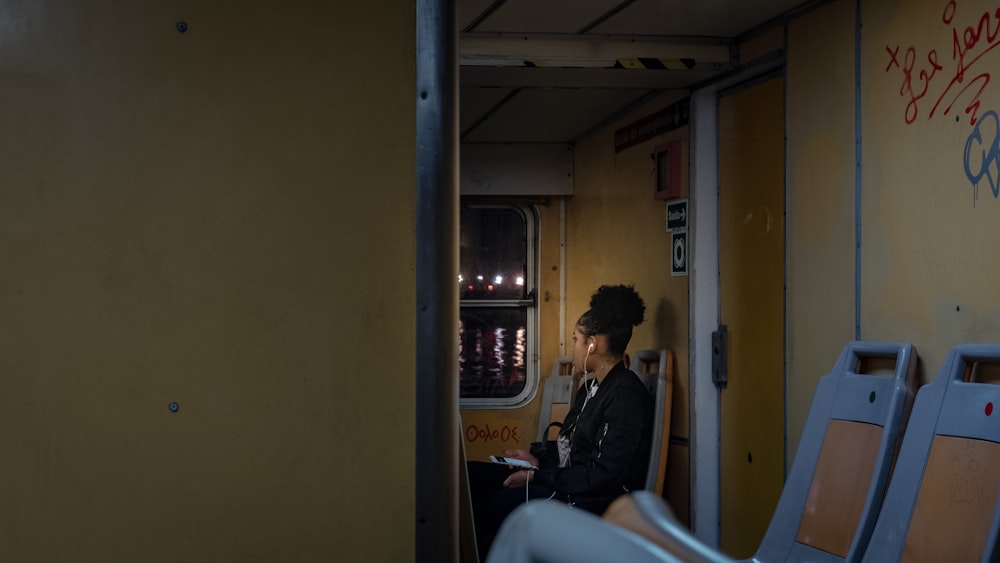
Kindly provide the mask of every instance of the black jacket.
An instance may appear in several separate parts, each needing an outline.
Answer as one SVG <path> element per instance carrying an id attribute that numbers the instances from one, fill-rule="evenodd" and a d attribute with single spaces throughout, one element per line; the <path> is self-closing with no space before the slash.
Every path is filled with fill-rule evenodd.
<path id="1" fill-rule="evenodd" d="M 650 452 L 653 418 L 653 400 L 648 390 L 634 373 L 619 362 L 608 374 L 598 387 L 594 396 L 587 401 L 588 386 L 583 384 L 577 394 L 573 406 L 567 414 L 560 433 L 570 435 L 570 467 L 541 467 L 533 477 L 533 483 L 549 486 L 571 503 L 598 514 L 602 513 L 615 498 L 630 491 L 643 488 L 645 482 Z"/>

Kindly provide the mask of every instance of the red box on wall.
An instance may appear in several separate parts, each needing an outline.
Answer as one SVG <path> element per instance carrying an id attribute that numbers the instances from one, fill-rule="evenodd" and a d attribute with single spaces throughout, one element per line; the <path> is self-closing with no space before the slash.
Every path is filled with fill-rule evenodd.
<path id="1" fill-rule="evenodd" d="M 655 200 L 666 200 L 680 198 L 682 194 L 681 187 L 681 141 L 672 141 L 671 142 L 655 147 L 653 156 L 656 168 Z"/>

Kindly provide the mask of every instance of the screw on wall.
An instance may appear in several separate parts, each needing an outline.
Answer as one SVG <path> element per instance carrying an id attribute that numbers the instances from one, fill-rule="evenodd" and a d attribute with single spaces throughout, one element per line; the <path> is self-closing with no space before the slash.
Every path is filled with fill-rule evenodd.
<path id="1" fill-rule="evenodd" d="M 170 412 L 174 413 L 178 412 L 179 408 L 179 404 L 176 402 L 170 402 L 168 406 Z"/>
<path id="2" fill-rule="evenodd" d="M 186 32 L 188 28 L 188 24 L 184 21 L 180 21 L 176 23 L 176 28 L 178 32 L 182 33 Z"/>

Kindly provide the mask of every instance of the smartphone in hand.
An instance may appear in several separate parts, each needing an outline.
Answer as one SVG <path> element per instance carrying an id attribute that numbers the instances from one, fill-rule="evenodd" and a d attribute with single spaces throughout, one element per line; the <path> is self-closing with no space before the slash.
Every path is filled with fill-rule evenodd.
<path id="1" fill-rule="evenodd" d="M 509 465 L 517 468 L 524 469 L 537 470 L 538 468 L 530 464 L 530 462 L 524 460 L 513 458 L 500 457 L 491 455 L 490 460 L 494 463 Z"/>

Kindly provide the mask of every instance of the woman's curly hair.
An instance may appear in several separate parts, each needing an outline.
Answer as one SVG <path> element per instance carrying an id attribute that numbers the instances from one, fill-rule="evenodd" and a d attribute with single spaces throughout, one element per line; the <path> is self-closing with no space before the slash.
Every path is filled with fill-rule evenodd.
<path id="1" fill-rule="evenodd" d="M 578 322 L 582 332 L 586 337 L 601 334 L 607 336 L 611 353 L 618 355 L 624 354 L 632 335 L 632 328 L 644 322 L 645 304 L 632 285 L 623 285 L 611 286 L 605 285 L 597 289 L 590 299 L 590 309 L 581 316 Z"/>

